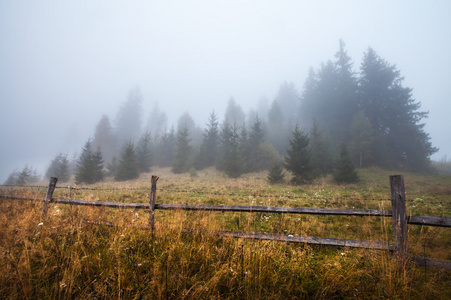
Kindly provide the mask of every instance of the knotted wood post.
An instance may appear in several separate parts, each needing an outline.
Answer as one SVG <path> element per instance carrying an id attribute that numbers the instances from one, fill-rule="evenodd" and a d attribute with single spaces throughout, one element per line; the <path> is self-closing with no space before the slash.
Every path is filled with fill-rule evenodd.
<path id="1" fill-rule="evenodd" d="M 56 187 L 56 184 L 58 180 L 59 179 L 55 177 L 51 177 L 49 183 L 49 185 L 47 191 L 46 197 L 45 197 L 42 209 L 42 216 L 45 216 L 47 212 L 48 208 L 48 203 L 52 201 L 52 199 L 53 193 Z"/>
<path id="2" fill-rule="evenodd" d="M 402 175 L 390 175 L 390 181 L 391 197 L 392 209 L 393 227 L 395 242 L 395 248 L 396 254 L 398 258 L 405 259 L 408 255 L 408 233 L 406 212 L 405 197 L 405 189 L 404 180 Z"/>
<path id="3" fill-rule="evenodd" d="M 154 214 L 155 210 L 156 192 L 156 182 L 158 181 L 159 177 L 154 175 L 152 175 L 151 180 L 151 190 L 150 194 L 149 211 L 149 224 L 153 234 L 154 228 Z"/>

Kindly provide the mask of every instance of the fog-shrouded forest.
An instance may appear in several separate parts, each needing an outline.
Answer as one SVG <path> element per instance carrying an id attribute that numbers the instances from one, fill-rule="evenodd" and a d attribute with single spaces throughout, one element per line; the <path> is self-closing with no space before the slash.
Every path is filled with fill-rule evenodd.
<path id="1" fill-rule="evenodd" d="M 382 168 L 421 172 L 432 172 L 430 156 L 439 150 L 431 144 L 429 135 L 424 129 L 424 123 L 429 113 L 421 110 L 421 104 L 413 98 L 412 89 L 404 85 L 401 71 L 393 64 L 381 57 L 370 46 L 366 49 L 358 68 L 354 68 L 354 62 L 347 52 L 345 42 L 340 40 L 333 59 L 325 61 L 315 68 L 310 69 L 302 90 L 298 91 L 292 82 L 283 82 L 272 102 L 262 100 L 257 107 L 245 112 L 239 102 L 232 97 L 227 100 L 226 110 L 221 113 L 213 110 L 203 124 L 196 122 L 188 111 L 179 116 L 176 124 L 169 124 L 166 112 L 159 108 L 158 103 L 145 115 L 143 108 L 145 101 L 139 86 L 131 88 L 114 116 L 103 114 L 93 129 L 92 134 L 76 153 L 57 153 L 49 163 L 45 175 L 67 181 L 74 175 L 76 183 L 93 183 L 103 180 L 105 176 L 112 176 L 119 181 L 137 178 L 141 172 L 149 172 L 153 166 L 168 167 L 175 173 L 191 173 L 213 166 L 233 179 L 245 173 L 266 170 L 277 172 L 284 168 L 292 173 L 292 182 L 297 184 L 309 182 L 318 177 L 333 173 L 336 181 L 350 182 L 357 181 L 354 168 L 377 166 Z M 5 184 L 23 184 L 39 179 L 37 172 L 26 165 L 22 170 L 11 173 Z"/>
<path id="2" fill-rule="evenodd" d="M 231 1 L 220 3 L 208 1 L 151 3 L 137 0 L 130 3 L 87 3 L 70 4 L 43 2 L 0 3 L 0 102 L 3 114 L 0 120 L 0 183 L 25 185 L 56 175 L 63 182 L 73 180 L 78 184 L 88 184 L 111 178 L 120 181 L 134 178 L 157 167 L 168 167 L 175 173 L 195 173 L 206 168 L 214 168 L 233 178 L 252 172 L 267 171 L 272 181 L 279 181 L 283 174 L 296 185 L 332 174 L 337 182 L 352 182 L 358 180 L 354 169 L 376 167 L 399 171 L 451 173 L 449 127 L 449 93 L 447 72 L 450 68 L 451 44 L 448 40 L 451 24 L 446 13 L 451 7 L 447 1 L 420 3 L 383 1 L 363 3 L 357 1 L 277 4 L 270 1 Z"/>

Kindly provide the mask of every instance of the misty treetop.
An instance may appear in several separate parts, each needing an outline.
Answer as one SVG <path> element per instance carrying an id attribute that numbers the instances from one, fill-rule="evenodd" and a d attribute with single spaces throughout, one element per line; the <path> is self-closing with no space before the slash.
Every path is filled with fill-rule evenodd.
<path id="1" fill-rule="evenodd" d="M 300 118 L 306 126 L 309 119 L 315 119 L 331 144 L 332 148 L 337 154 L 341 140 L 347 143 L 354 144 L 351 155 L 358 166 L 368 166 L 373 165 L 417 171 L 427 171 L 430 162 L 429 157 L 438 150 L 431 145 L 429 135 L 423 131 L 422 119 L 427 117 L 428 113 L 418 111 L 421 105 L 412 98 L 411 89 L 403 86 L 400 71 L 378 56 L 371 47 L 365 52 L 358 77 L 353 71 L 351 60 L 344 49 L 344 43 L 340 40 L 340 49 L 336 54 L 334 62 L 330 61 L 322 65 L 317 72 L 311 70 L 305 84 L 301 99 Z"/>
<path id="2" fill-rule="evenodd" d="M 55 157 L 51 162 L 45 174 L 46 178 L 54 177 L 58 178 L 59 182 L 66 182 L 70 180 L 71 172 L 70 163 L 67 157 L 67 154 L 62 153 L 58 153 Z"/>
<path id="3" fill-rule="evenodd" d="M 342 143 L 346 144 L 346 150 L 353 164 L 361 168 L 375 165 L 386 168 L 419 171 L 428 171 L 430 164 L 430 156 L 438 150 L 431 145 L 429 134 L 424 131 L 424 120 L 429 114 L 420 110 L 420 103 L 413 98 L 412 89 L 404 86 L 400 70 L 377 55 L 374 49 L 368 48 L 365 52 L 358 72 L 354 68 L 354 63 L 346 51 L 344 42 L 340 41 L 333 60 L 329 60 L 321 64 L 318 69 L 310 68 L 302 90 L 298 91 L 292 82 L 283 82 L 272 101 L 262 98 L 257 107 L 246 114 L 234 97 L 227 99 L 222 122 L 214 111 L 207 120 L 195 121 L 187 111 L 179 117 L 176 128 L 169 126 L 167 114 L 155 103 L 143 127 L 143 98 L 139 87 L 131 89 L 125 101 L 119 108 L 113 122 L 106 114 L 101 117 L 94 130 L 94 138 L 86 143 L 79 158 L 75 178 L 77 182 L 92 183 L 102 179 L 104 174 L 103 163 L 107 166 L 110 175 L 115 174 L 122 161 L 127 161 L 122 146 L 133 147 L 134 160 L 138 166 L 138 172 L 149 172 L 152 166 L 169 167 L 176 173 L 188 172 L 192 168 L 201 169 L 214 166 L 231 177 L 237 177 L 244 173 L 267 170 L 285 156 L 285 168 L 293 174 L 295 182 L 308 182 L 315 178 L 333 173 L 334 163 L 343 155 Z M 48 175 L 56 173 L 56 165 L 64 169 L 66 163 L 62 155 L 57 155 L 51 163 Z M 59 176 L 66 179 L 67 175 L 63 170 Z"/>
<path id="4" fill-rule="evenodd" d="M 14 170 L 8 177 L 4 183 L 6 185 L 25 185 L 34 183 L 40 180 L 40 176 L 37 171 L 37 170 L 28 165 L 25 165 L 20 171 Z"/>

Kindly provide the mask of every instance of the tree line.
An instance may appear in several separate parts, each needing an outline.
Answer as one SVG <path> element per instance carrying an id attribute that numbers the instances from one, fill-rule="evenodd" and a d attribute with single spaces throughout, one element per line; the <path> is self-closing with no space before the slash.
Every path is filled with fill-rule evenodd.
<path id="1" fill-rule="evenodd" d="M 365 52 L 358 72 L 353 69 L 353 62 L 346 52 L 344 42 L 340 41 L 334 60 L 328 60 L 316 70 L 311 68 L 300 93 L 292 83 L 286 82 L 281 85 L 278 92 L 270 104 L 262 98 L 257 107 L 246 114 L 233 98 L 229 99 L 222 123 L 213 110 L 202 130 L 186 112 L 178 120 L 176 127 L 168 127 L 166 114 L 155 105 L 145 125 L 142 121 L 143 99 L 139 88 L 132 89 L 112 122 L 107 115 L 102 116 L 96 126 L 93 138 L 86 142 L 79 155 L 69 160 L 66 154 L 58 153 L 51 162 L 46 174 L 66 179 L 73 173 L 76 183 L 93 183 L 101 180 L 106 176 L 113 176 L 117 181 L 137 178 L 141 172 L 148 172 L 152 166 L 169 167 L 175 173 L 193 172 L 213 166 L 222 171 L 230 177 L 238 177 L 243 173 L 269 170 L 268 180 L 276 182 L 283 178 L 283 169 L 289 171 L 295 184 L 309 182 L 318 177 L 333 173 L 337 182 L 350 182 L 358 180 L 354 167 L 379 166 L 421 172 L 430 170 L 430 156 L 438 150 L 431 145 L 429 134 L 424 131 L 423 119 L 427 118 L 428 113 L 419 111 L 420 105 L 412 96 L 412 89 L 402 85 L 403 78 L 397 68 L 378 56 L 372 48 L 368 48 Z"/>

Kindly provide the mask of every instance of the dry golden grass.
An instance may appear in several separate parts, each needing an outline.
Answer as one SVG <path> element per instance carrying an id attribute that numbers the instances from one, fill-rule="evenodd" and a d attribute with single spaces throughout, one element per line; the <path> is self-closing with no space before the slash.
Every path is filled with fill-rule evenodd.
<path id="1" fill-rule="evenodd" d="M 341 299 L 346 298 L 369 299 L 449 299 L 451 295 L 451 271 L 423 268 L 410 263 L 401 267 L 391 255 L 383 251 L 319 246 L 281 242 L 227 238 L 216 235 L 215 231 L 226 230 L 267 232 L 309 236 L 352 238 L 391 242 L 391 218 L 326 216 L 174 211 L 155 211 L 156 229 L 153 235 L 147 226 L 148 212 L 141 210 L 122 210 L 51 204 L 46 216 L 41 215 L 41 202 L 19 200 L 0 200 L 0 295 L 6 299 L 81 299 L 108 298 L 131 299 L 293 299 Z M 199 172 L 197 177 L 171 174 L 168 169 L 157 169 L 151 173 L 160 176 L 157 186 L 157 203 L 259 205 L 309 207 L 390 209 L 388 175 L 379 170 L 362 170 L 362 183 L 345 186 L 335 186 L 328 177 L 308 186 L 270 185 L 266 183 L 266 173 L 247 174 L 237 179 L 229 179 L 213 169 Z M 151 174 L 143 174 L 138 180 L 122 183 L 108 181 L 90 187 L 104 189 L 131 188 L 140 190 L 75 190 L 57 189 L 53 197 L 105 201 L 148 202 Z M 415 254 L 451 260 L 451 236 L 448 228 L 409 226 L 410 251 Z M 425 189 L 410 185 L 439 184 L 445 185 L 450 179 L 438 179 L 438 184 L 428 177 L 423 180 L 417 175 L 408 181 L 410 173 L 406 178 L 406 188 L 410 197 L 424 199 L 408 203 L 408 211 L 439 213 L 449 216 L 449 200 L 433 194 L 434 188 L 430 187 L 427 195 L 421 195 Z M 29 189 L 16 192 L 41 197 L 45 196 L 45 189 Z M 437 197 L 441 199 L 442 207 L 430 203 Z M 113 222 L 114 226 L 104 225 L 106 221 Z"/>

